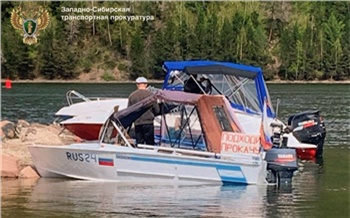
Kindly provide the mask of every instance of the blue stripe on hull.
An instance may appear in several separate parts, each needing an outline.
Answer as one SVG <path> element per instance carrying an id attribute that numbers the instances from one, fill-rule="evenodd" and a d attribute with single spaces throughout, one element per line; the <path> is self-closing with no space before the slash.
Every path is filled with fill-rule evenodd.
<path id="1" fill-rule="evenodd" d="M 220 176 L 222 181 L 222 182 L 227 183 L 242 183 L 247 184 L 247 182 L 245 178 L 228 177 L 224 176 Z"/>
<path id="2" fill-rule="evenodd" d="M 227 164 L 219 163 L 210 163 L 201 161 L 191 160 L 176 160 L 167 158 L 151 157 L 139 156 L 131 155 L 127 155 L 129 160 L 138 161 L 149 162 L 167 164 L 175 165 L 173 164 L 191 166 L 205 167 L 209 167 L 214 168 L 217 170 L 218 174 L 221 178 L 221 181 L 225 183 L 242 183 L 247 184 L 247 181 L 242 171 L 240 166 L 231 165 Z M 241 175 L 240 177 L 233 176 L 221 175 L 220 170 L 224 170 L 232 172 L 234 172 Z M 117 160 L 121 156 L 117 155 L 116 155 Z M 120 158 L 123 159 L 125 158 Z"/>
<path id="3" fill-rule="evenodd" d="M 152 162 L 170 164 L 175 164 L 192 166 L 209 167 L 214 167 L 218 169 L 232 170 L 235 171 L 241 171 L 241 170 L 240 166 L 237 166 L 219 163 L 207 163 L 207 162 L 191 160 L 192 161 L 186 160 L 178 160 L 162 158 L 154 157 L 146 157 L 134 156 L 130 156 L 131 161 L 132 160 L 141 161 Z"/>

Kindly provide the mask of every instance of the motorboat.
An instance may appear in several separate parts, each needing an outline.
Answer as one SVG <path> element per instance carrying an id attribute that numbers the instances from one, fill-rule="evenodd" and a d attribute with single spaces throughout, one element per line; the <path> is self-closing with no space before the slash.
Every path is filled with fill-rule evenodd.
<path id="1" fill-rule="evenodd" d="M 124 98 L 105 98 L 97 97 L 95 98 L 87 97 L 78 92 L 74 90 L 69 90 L 66 94 L 67 103 L 68 105 L 63 107 L 55 113 L 56 118 L 54 122 L 59 124 L 82 139 L 87 140 L 97 140 L 99 136 L 100 130 L 102 126 L 116 106 L 122 109 L 127 107 L 128 99 Z"/>
<path id="2" fill-rule="evenodd" d="M 166 73 L 162 89 L 165 90 L 189 92 L 210 95 L 222 95 L 226 97 L 246 133 L 259 134 L 261 123 L 261 116 L 263 109 L 264 102 L 267 102 L 267 117 L 266 122 L 270 125 L 269 132 L 275 145 L 279 147 L 282 142 L 286 146 L 296 145 L 298 157 L 304 159 L 308 159 L 322 154 L 323 144 L 325 136 L 325 130 L 323 120 L 315 121 L 324 128 L 309 132 L 309 127 L 305 127 L 301 132 L 301 128 L 297 122 L 302 116 L 294 116 L 287 125 L 278 119 L 271 102 L 270 96 L 263 77 L 262 68 L 226 62 L 206 61 L 169 61 L 164 63 L 163 68 Z M 109 99 L 104 101 L 92 100 L 78 93 L 77 96 L 84 101 L 83 103 L 71 104 L 57 112 L 55 116 L 64 117 L 71 113 L 70 118 L 60 122 L 61 125 L 83 139 L 90 140 L 97 140 L 101 127 L 115 106 L 118 105 L 121 109 L 126 107 L 127 103 L 127 99 Z M 309 139 L 314 138 L 315 134 L 318 135 L 319 141 Z M 92 107 L 93 103 L 100 105 L 99 107 Z M 72 101 L 67 97 L 68 103 Z M 159 122 L 154 124 L 159 127 Z M 298 133 L 303 132 L 302 136 Z M 84 108 L 84 110 L 76 108 Z"/>
<path id="3" fill-rule="evenodd" d="M 294 136 L 302 143 L 307 143 L 317 145 L 317 149 L 297 149 L 297 155 L 302 159 L 312 159 L 324 156 L 323 155 L 323 147 L 325 139 L 326 134 L 326 130 L 324 122 L 319 110 L 315 110 L 311 111 L 304 111 L 300 113 L 290 116 L 288 120 L 288 125 L 293 131 Z"/>
<path id="4" fill-rule="evenodd" d="M 196 92 L 208 94 L 212 95 L 219 94 L 226 96 L 237 115 L 243 127 L 247 132 L 256 133 L 259 131 L 261 121 L 260 117 L 263 111 L 264 103 L 267 102 L 267 125 L 270 126 L 269 133 L 275 146 L 282 144 L 296 145 L 297 156 L 301 159 L 313 159 L 316 157 L 321 157 L 323 152 L 323 146 L 326 134 L 326 129 L 323 119 L 319 110 L 313 111 L 304 111 L 289 117 L 287 125 L 278 118 L 278 113 L 274 111 L 270 96 L 263 76 L 262 68 L 227 62 L 207 61 L 170 61 L 164 63 L 163 68 L 166 73 L 163 85 L 163 89 L 168 90 L 179 90 L 191 92 L 191 88 Z M 189 84 L 193 87 L 187 88 L 189 81 L 195 81 Z"/>
<path id="5" fill-rule="evenodd" d="M 179 91 L 158 90 L 155 94 L 125 109 L 120 110 L 117 108 L 109 117 L 103 126 L 98 141 L 91 141 L 62 146 L 30 145 L 29 150 L 36 168 L 42 177 L 65 177 L 77 179 L 112 181 L 130 181 L 143 179 L 159 181 L 206 183 L 217 183 L 221 184 L 232 183 L 246 184 L 291 183 L 294 173 L 297 169 L 297 162 L 296 153 L 294 148 L 283 147 L 267 149 L 263 149 L 260 135 L 245 132 L 236 114 L 231 108 L 229 101 L 222 95 L 211 95 L 187 93 Z M 161 119 L 157 144 L 153 145 L 136 144 L 133 136 L 128 134 L 133 122 L 151 108 L 154 104 L 158 104 L 160 108 L 158 115 Z"/>

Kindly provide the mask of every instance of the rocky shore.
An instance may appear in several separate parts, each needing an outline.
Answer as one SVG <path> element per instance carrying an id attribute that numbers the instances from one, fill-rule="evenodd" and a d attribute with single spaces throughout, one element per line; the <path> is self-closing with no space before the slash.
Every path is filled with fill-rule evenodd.
<path id="1" fill-rule="evenodd" d="M 0 131 L 1 137 L 1 178 L 39 178 L 40 176 L 37 172 L 33 163 L 27 146 L 33 144 L 56 145 L 63 145 L 78 141 L 80 139 L 58 125 L 53 124 L 47 125 L 36 123 L 29 123 L 24 120 L 20 120 L 16 123 L 6 120 L 0 121 L 1 129 Z"/>

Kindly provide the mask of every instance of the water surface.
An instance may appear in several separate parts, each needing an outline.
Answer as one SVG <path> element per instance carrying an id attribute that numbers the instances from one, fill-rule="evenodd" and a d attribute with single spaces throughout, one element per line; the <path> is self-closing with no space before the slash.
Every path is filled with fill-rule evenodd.
<path id="1" fill-rule="evenodd" d="M 277 217 L 349 217 L 349 195 L 350 115 L 350 90 L 347 84 L 268 84 L 274 107 L 278 99 L 281 100 L 278 116 L 285 122 L 291 114 L 312 109 L 320 109 L 326 123 L 327 135 L 324 150 L 324 158 L 312 161 L 300 162 L 300 167 L 291 187 L 259 186 L 180 185 L 172 184 L 149 184 L 144 180 L 137 183 L 108 183 L 55 179 L 21 180 L 2 180 L 2 192 L 1 207 L 2 217 Z M 2 119 L 8 119 L 14 121 L 25 119 L 30 122 L 51 123 L 54 119 L 54 113 L 66 104 L 65 94 L 69 89 L 74 89 L 89 97 L 127 97 L 135 88 L 135 84 L 13 84 L 13 89 L 2 89 L 1 98 Z M 153 84 L 159 88 L 160 84 Z"/>

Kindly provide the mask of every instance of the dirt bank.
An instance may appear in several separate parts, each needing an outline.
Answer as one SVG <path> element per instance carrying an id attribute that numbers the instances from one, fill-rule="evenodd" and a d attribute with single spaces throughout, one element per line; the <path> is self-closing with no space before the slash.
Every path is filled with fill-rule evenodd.
<path id="1" fill-rule="evenodd" d="M 24 120 L 19 120 L 17 123 L 11 126 L 8 125 L 9 121 L 0 121 L 3 123 L 7 123 L 7 129 L 4 129 L 2 125 L 1 130 L 2 135 L 1 140 L 1 153 L 3 157 L 2 168 L 2 175 L 4 175 L 4 172 L 14 172 L 10 175 L 18 175 L 13 177 L 17 177 L 23 169 L 24 169 L 28 166 L 33 166 L 33 162 L 30 154 L 28 149 L 28 145 L 36 144 L 51 145 L 62 145 L 69 144 L 75 142 L 79 139 L 71 133 L 66 130 L 62 131 L 62 127 L 53 124 L 47 125 L 36 123 L 29 123 Z M 3 158 L 5 157 L 11 157 L 9 158 Z"/>

